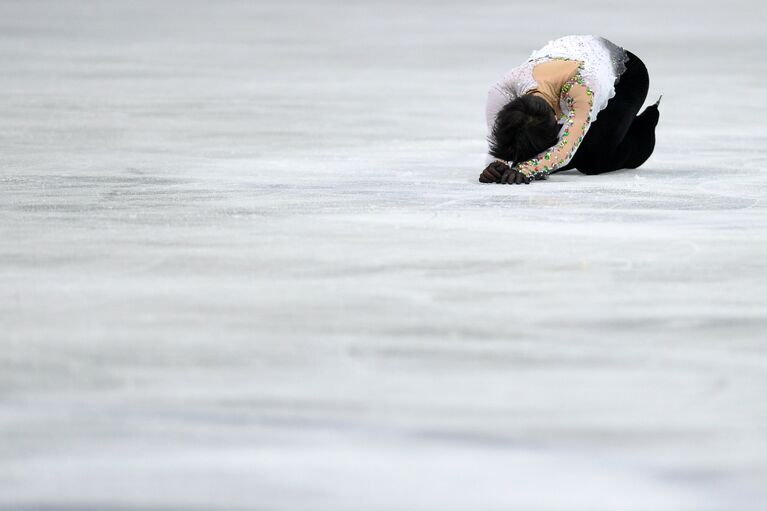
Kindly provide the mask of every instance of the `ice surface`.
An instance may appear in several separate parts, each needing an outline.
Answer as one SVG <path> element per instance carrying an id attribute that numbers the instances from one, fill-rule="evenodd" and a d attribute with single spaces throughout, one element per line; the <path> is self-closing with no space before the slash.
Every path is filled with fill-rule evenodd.
<path id="1" fill-rule="evenodd" d="M 584 2 L 432 1 L 320 2 L 50 1 L 4 0 L 0 10 L 0 508 L 26 511 L 317 510 L 757 511 L 767 508 L 767 270 L 767 152 L 763 15 L 761 2 Z M 528 186 L 478 185 L 484 148 L 484 100 L 487 86 L 546 41 L 568 33 L 600 33 L 642 56 L 653 76 L 648 103 L 665 94 L 656 153 L 643 168 L 596 177 L 567 172 Z"/>

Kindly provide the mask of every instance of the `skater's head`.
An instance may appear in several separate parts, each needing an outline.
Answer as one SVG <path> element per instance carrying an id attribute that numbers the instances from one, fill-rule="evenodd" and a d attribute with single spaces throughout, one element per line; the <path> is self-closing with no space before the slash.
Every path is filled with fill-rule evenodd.
<path id="1" fill-rule="evenodd" d="M 520 162 L 528 160 L 557 143 L 560 127 L 557 123 L 554 111 L 544 99 L 533 95 L 523 95 L 505 105 L 497 115 L 490 139 L 490 155 L 507 161 Z"/>

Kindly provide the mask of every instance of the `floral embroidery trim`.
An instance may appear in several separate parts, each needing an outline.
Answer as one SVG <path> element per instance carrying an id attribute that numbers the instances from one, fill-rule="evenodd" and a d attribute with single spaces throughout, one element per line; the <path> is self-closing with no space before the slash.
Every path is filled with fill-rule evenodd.
<path id="1" fill-rule="evenodd" d="M 553 147 L 535 158 L 519 164 L 518 170 L 526 176 L 537 180 L 546 178 L 552 171 L 558 169 L 557 165 L 552 163 L 553 154 L 565 148 L 568 143 L 571 129 L 575 122 L 576 111 L 574 107 L 575 100 L 570 92 L 574 85 L 586 86 L 586 93 L 589 97 L 589 109 L 593 108 L 594 92 L 586 85 L 581 73 L 584 64 L 578 60 L 579 64 L 577 72 L 563 85 L 560 95 L 568 106 L 567 125 L 560 141 Z M 573 156 L 579 145 L 582 141 L 585 133 L 591 121 L 589 115 L 581 126 L 582 134 L 572 146 L 565 159 L 569 161 Z M 556 57 L 551 60 L 571 61 L 575 60 L 562 57 Z"/>

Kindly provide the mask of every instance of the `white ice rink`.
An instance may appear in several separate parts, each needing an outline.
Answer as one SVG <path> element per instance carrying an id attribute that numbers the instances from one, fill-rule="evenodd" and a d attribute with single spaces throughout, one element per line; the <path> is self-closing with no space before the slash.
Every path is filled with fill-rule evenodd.
<path id="1" fill-rule="evenodd" d="M 420 1 L 75 1 L 1 0 L 0 10 L 0 511 L 764 511 L 767 506 L 767 120 L 764 6 L 757 0 L 604 2 Z M 643 168 L 590 177 L 573 170 L 527 186 L 480 185 L 484 144 L 484 102 L 487 86 L 549 40 L 570 33 L 599 33 L 641 56 L 651 73 L 650 103 L 664 93 L 656 153 Z"/>

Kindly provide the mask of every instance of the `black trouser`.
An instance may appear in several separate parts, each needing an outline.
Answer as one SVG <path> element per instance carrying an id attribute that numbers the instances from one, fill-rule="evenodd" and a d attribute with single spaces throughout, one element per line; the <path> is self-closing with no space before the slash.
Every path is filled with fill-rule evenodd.
<path id="1" fill-rule="evenodd" d="M 626 64 L 626 69 L 615 86 L 615 96 L 610 99 L 605 109 L 600 112 L 584 138 L 570 163 L 560 170 L 576 169 L 585 174 L 597 174 L 627 168 L 637 168 L 649 158 L 655 148 L 655 129 L 659 116 L 658 108 L 652 104 L 641 115 L 637 115 L 647 96 L 649 85 L 649 75 L 643 62 L 631 52 L 627 52 L 629 58 Z"/>

